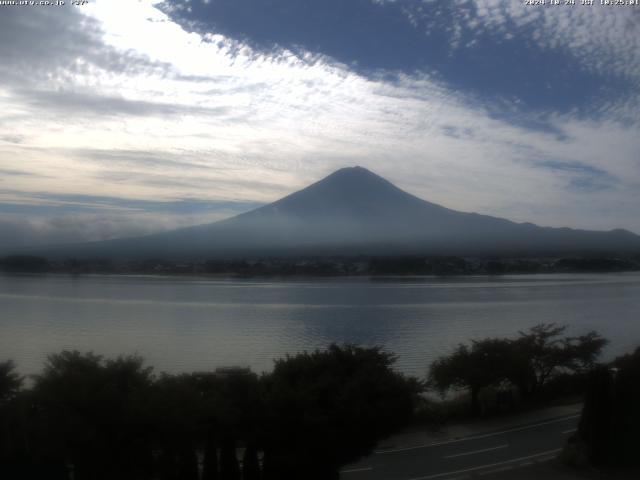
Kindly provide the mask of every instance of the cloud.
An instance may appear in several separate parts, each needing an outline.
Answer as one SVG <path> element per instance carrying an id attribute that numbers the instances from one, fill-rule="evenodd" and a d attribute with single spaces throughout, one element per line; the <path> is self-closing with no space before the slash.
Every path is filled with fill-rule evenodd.
<path id="1" fill-rule="evenodd" d="M 5 168 L 1 168 L 0 171 L 0 175 L 7 176 L 31 176 L 38 175 L 33 173 L 25 171 L 15 169 Z"/>
<path id="2" fill-rule="evenodd" d="M 620 182 L 617 178 L 602 169 L 578 162 L 561 162 L 550 160 L 539 160 L 534 162 L 534 165 L 551 170 L 557 177 L 564 177 L 568 188 L 581 192 L 591 193 L 603 190 L 615 189 Z"/>
<path id="3" fill-rule="evenodd" d="M 91 75 L 104 72 L 130 74 L 135 73 L 153 73 L 168 70 L 168 65 L 151 61 L 146 57 L 127 50 L 117 50 L 103 43 L 104 32 L 99 20 L 83 14 L 83 9 L 66 6 L 57 8 L 3 8 L 0 18 L 0 57 L 3 61 L 0 67 L 3 77 L 3 83 L 47 87 L 43 82 L 54 84 L 67 81 L 72 82 L 76 76 L 84 74 Z"/>
<path id="4" fill-rule="evenodd" d="M 257 208 L 260 204 L 252 202 L 212 202 L 188 199 L 183 199 L 172 201 L 156 202 L 116 197 L 104 197 L 71 194 L 55 195 L 47 193 L 33 193 L 26 195 L 20 192 L 3 191 L 0 195 L 0 248 L 19 247 L 60 243 L 103 240 L 123 237 L 144 235 L 167 230 L 212 222 Z"/>
<path id="5" fill-rule="evenodd" d="M 116 238 L 145 235 L 167 230 L 215 220 L 216 216 L 195 215 L 186 217 L 182 216 L 131 214 L 124 215 L 104 214 L 98 216 L 89 214 L 75 213 L 66 215 L 38 215 L 32 214 L 27 217 L 19 216 L 3 215 L 0 219 L 0 253 L 9 253 L 18 248 L 56 244 L 106 240 Z"/>
<path id="6" fill-rule="evenodd" d="M 215 32 L 245 43 L 260 52 L 271 54 L 275 51 L 285 49 L 297 54 L 310 52 L 343 64 L 353 71 L 370 78 L 384 72 L 411 74 L 417 71 L 436 74 L 453 88 L 475 93 L 491 103 L 502 100 L 520 102 L 519 109 L 532 110 L 553 108 L 567 112 L 579 107 L 583 114 L 637 92 L 640 68 L 638 11 L 634 8 L 612 8 L 601 6 L 528 7 L 522 3 L 509 0 L 454 0 L 447 2 L 428 0 L 331 0 L 322 2 L 293 0 L 277 0 L 267 3 L 250 0 L 219 0 L 212 2 L 181 0 L 167 0 L 159 4 L 173 20 L 188 30 L 203 33 Z"/>
<path id="7" fill-rule="evenodd" d="M 17 89 L 13 92 L 23 104 L 39 110 L 54 110 L 56 114 L 89 115 L 109 116 L 113 115 L 150 116 L 162 116 L 166 117 L 178 115 L 222 115 L 228 112 L 228 107 L 204 108 L 194 105 L 187 105 L 126 99 L 122 97 L 71 92 L 63 90 L 53 91 L 38 91 Z"/>
<path id="8" fill-rule="evenodd" d="M 0 134 L 0 142 L 3 142 L 17 144 L 22 143 L 25 139 L 25 137 L 21 135 L 5 134 Z"/>
<path id="9" fill-rule="evenodd" d="M 466 17 L 465 27 L 476 31 L 483 29 L 493 30 L 503 37 L 515 30 L 529 35 L 529 42 L 539 48 L 550 50 L 558 49 L 567 52 L 589 70 L 607 75 L 614 73 L 635 83 L 640 81 L 640 13 L 636 8 L 618 8 L 594 2 L 594 6 L 569 5 L 558 8 L 525 8 L 519 3 L 506 0 L 474 0 L 462 1 L 458 0 L 458 7 L 463 11 L 471 11 L 475 13 Z M 471 19 L 478 20 L 471 26 Z"/>

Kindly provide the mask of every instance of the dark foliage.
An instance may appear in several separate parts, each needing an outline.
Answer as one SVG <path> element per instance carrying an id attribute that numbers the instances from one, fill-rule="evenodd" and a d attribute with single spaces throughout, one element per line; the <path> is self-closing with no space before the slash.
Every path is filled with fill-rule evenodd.
<path id="1" fill-rule="evenodd" d="M 240 480 L 241 474 L 236 452 L 236 444 L 232 437 L 228 437 L 223 440 L 220 456 L 220 480 Z"/>
<path id="2" fill-rule="evenodd" d="M 462 258 L 456 257 L 430 257 L 408 256 L 395 256 L 391 257 L 373 257 L 369 262 L 369 272 L 374 275 L 444 275 L 468 273 L 472 271 L 472 267 L 467 261 Z"/>
<path id="3" fill-rule="evenodd" d="M 521 369 L 526 368 L 519 353 L 515 348 L 512 341 L 501 339 L 486 339 L 479 341 L 472 341 L 471 346 L 461 344 L 451 355 L 440 358 L 432 363 L 429 378 L 430 384 L 438 390 L 444 392 L 452 387 L 469 389 L 471 396 L 471 409 L 473 413 L 480 413 L 481 408 L 479 396 L 482 389 L 515 377 Z"/>
<path id="4" fill-rule="evenodd" d="M 44 258 L 30 255 L 11 255 L 13 256 L 8 256 L 0 260 L 0 269 L 9 272 L 26 272 L 39 273 L 48 271 L 50 267 L 48 260 Z"/>
<path id="5" fill-rule="evenodd" d="M 242 480 L 260 480 L 260 466 L 258 456 L 258 450 L 254 444 L 249 443 L 246 448 L 243 457 L 243 473 Z"/>
<path id="6" fill-rule="evenodd" d="M 628 258 L 589 257 L 585 258 L 563 258 L 554 263 L 554 267 L 557 271 L 580 272 L 617 272 L 639 270 L 640 264 L 632 259 Z"/>
<path id="7" fill-rule="evenodd" d="M 15 364 L 10 360 L 4 362 L 0 362 L 0 406 L 7 403 L 16 397 L 22 386 L 24 379 L 15 370 Z"/>
<path id="8" fill-rule="evenodd" d="M 340 466 L 370 451 L 377 441 L 405 424 L 412 414 L 420 386 L 416 380 L 406 378 L 391 369 L 394 358 L 378 349 L 332 346 L 326 351 L 301 354 L 276 361 L 274 372 L 260 378 L 246 370 L 155 376 L 139 357 L 121 357 L 110 361 L 92 353 L 66 352 L 49 356 L 42 373 L 35 377 L 32 389 L 21 390 L 22 379 L 16 374 L 10 361 L 0 365 L 0 478 L 14 479 L 169 480 L 244 480 L 301 478 L 334 479 Z"/>
<path id="9" fill-rule="evenodd" d="M 39 429 L 40 439 L 36 444 L 54 447 L 49 454 L 62 463 L 74 465 L 74 479 L 108 479 L 117 476 L 121 478 L 150 478 L 151 470 L 150 426 L 152 421 L 148 414 L 149 389 L 152 381 L 151 369 L 143 367 L 140 357 L 125 357 L 107 361 L 92 353 L 65 352 L 49 357 L 42 374 L 36 377 L 33 392 L 33 399 L 38 412 L 38 418 L 34 426 Z"/>
<path id="10" fill-rule="evenodd" d="M 217 445 L 215 441 L 215 437 L 213 435 L 209 435 L 205 442 L 203 452 L 203 461 L 202 480 L 218 480 L 218 460 Z"/>
<path id="11" fill-rule="evenodd" d="M 294 478 L 332 478 L 339 466 L 355 460 L 371 451 L 377 441 L 401 427 L 410 419 L 421 389 L 420 383 L 393 371 L 391 367 L 395 360 L 394 356 L 378 348 L 366 349 L 349 345 L 342 347 L 332 345 L 328 350 L 301 354 L 277 361 L 273 373 L 265 378 L 266 399 L 269 406 L 268 455 L 273 467 L 280 471 L 280 463 L 285 457 Z M 289 457 L 285 452 L 293 452 Z"/>
<path id="12" fill-rule="evenodd" d="M 640 371 L 640 348 L 633 353 L 618 358 L 609 366 L 599 368 L 591 373 L 578 432 L 579 436 L 587 445 L 589 459 L 596 465 L 623 466 L 640 466 L 640 444 L 637 440 L 637 433 L 640 428 Z"/>
<path id="13" fill-rule="evenodd" d="M 581 376 L 591 369 L 607 341 L 596 332 L 592 332 L 576 337 L 561 337 L 567 327 L 552 324 L 540 324 L 519 335 L 517 339 L 491 338 L 473 341 L 468 345 L 460 344 L 452 354 L 440 358 L 432 363 L 429 375 L 429 385 L 443 393 L 452 388 L 468 389 L 471 395 L 471 408 L 473 413 L 481 412 L 480 395 L 481 390 L 491 386 L 503 391 L 510 385 L 516 387 L 523 398 L 533 398 L 554 378 L 570 375 Z"/>

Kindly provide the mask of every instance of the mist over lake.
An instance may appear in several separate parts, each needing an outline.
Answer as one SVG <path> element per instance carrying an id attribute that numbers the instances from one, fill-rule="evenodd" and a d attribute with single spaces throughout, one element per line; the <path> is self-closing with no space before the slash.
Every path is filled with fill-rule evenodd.
<path id="1" fill-rule="evenodd" d="M 142 276 L 0 275 L 0 351 L 3 359 L 13 358 L 22 374 L 38 373 L 47 354 L 66 349 L 90 350 L 109 356 L 138 353 L 159 371 L 176 372 L 214 369 L 219 366 L 246 365 L 258 372 L 271 370 L 273 359 L 304 350 L 326 347 L 331 342 L 352 342 L 367 346 L 381 345 L 398 355 L 397 368 L 404 372 L 424 377 L 431 360 L 450 351 L 457 343 L 488 336 L 509 336 L 543 321 L 569 325 L 568 334 L 581 334 L 594 328 L 611 341 L 605 352 L 605 359 L 640 346 L 640 273 L 618 274 L 574 274 L 455 277 L 288 279 L 225 279 Z"/>

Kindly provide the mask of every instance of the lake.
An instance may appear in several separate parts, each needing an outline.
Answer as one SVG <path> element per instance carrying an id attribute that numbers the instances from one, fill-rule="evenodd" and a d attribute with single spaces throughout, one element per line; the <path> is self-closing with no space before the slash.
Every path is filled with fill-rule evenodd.
<path id="1" fill-rule="evenodd" d="M 397 368 L 406 373 L 424 376 L 432 359 L 449 352 L 457 343 L 489 336 L 509 336 L 543 321 L 569 325 L 568 334 L 582 334 L 594 328 L 611 341 L 605 352 L 607 359 L 640 346 L 640 273 L 619 274 L 571 274 L 458 277 L 275 279 L 227 279 L 139 276 L 0 275 L 0 361 L 11 357 L 23 374 L 39 372 L 47 354 L 67 349 L 89 350 L 109 356 L 138 353 L 159 371 L 176 372 L 214 369 L 220 366 L 249 366 L 258 372 L 271 370 L 274 358 L 299 351 L 325 347 L 332 342 L 352 342 L 368 346 L 380 345 L 398 355 Z"/>

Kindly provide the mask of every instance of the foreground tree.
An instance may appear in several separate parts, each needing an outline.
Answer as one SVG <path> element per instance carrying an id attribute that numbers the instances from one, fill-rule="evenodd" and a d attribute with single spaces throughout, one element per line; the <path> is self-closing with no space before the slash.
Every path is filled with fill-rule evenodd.
<path id="1" fill-rule="evenodd" d="M 418 402 L 422 386 L 416 379 L 405 377 L 393 370 L 394 356 L 379 349 L 332 345 L 328 350 L 301 354 L 276 361 L 274 371 L 259 378 L 249 371 L 205 373 L 155 376 L 139 357 L 125 357 L 109 360 L 93 353 L 65 352 L 49 356 L 42 373 L 35 377 L 32 389 L 19 391 L 21 382 L 10 363 L 3 364 L 0 442 L 0 478 L 12 478 L 64 480 L 152 480 L 222 480 L 295 479 L 324 480 L 337 478 L 339 467 L 370 452 L 378 440 L 394 432 L 408 422 Z M 240 450 L 244 449 L 242 469 L 238 460 Z M 7 438 L 16 448 L 5 448 Z"/>
<path id="2" fill-rule="evenodd" d="M 66 351 L 59 354 L 49 356 L 43 373 L 35 378 L 33 401 L 37 408 L 38 437 L 35 443 L 41 451 L 33 453 L 37 457 L 53 458 L 66 465 L 70 465 L 76 480 L 90 479 L 133 478 L 140 479 L 151 478 L 152 453 L 150 448 L 151 422 L 147 414 L 148 397 L 152 380 L 151 369 L 144 367 L 140 357 L 124 357 L 107 361 L 98 355 Z"/>
<path id="3" fill-rule="evenodd" d="M 537 394 L 553 378 L 562 374 L 583 375 L 594 367 L 596 361 L 607 341 L 596 332 L 592 331 L 584 335 L 575 337 L 561 337 L 567 327 L 550 324 L 539 324 L 525 332 L 521 332 L 517 339 L 497 338 L 490 338 L 472 341 L 469 346 L 461 344 L 449 355 L 437 359 L 431 365 L 429 375 L 429 386 L 443 393 L 453 388 L 469 390 L 471 399 L 471 409 L 473 413 L 481 412 L 479 397 L 482 389 L 506 382 L 516 387 L 524 398 L 529 398 Z"/>
<path id="4" fill-rule="evenodd" d="M 523 395 L 528 396 L 537 392 L 556 374 L 569 372 L 580 374 L 588 371 L 593 368 L 603 348 L 609 342 L 593 330 L 584 335 L 573 337 L 562 337 L 568 327 L 551 323 L 537 325 L 525 332 L 520 332 L 520 337 L 513 344 L 520 365 L 526 365 L 526 370 L 520 370 L 513 379 Z"/>
<path id="5" fill-rule="evenodd" d="M 22 387 L 23 379 L 15 370 L 15 364 L 11 361 L 0 362 L 0 478 L 10 478 L 19 474 L 20 470 L 18 460 L 26 454 L 23 446 L 26 438 L 24 428 L 22 405 L 16 401 Z"/>
<path id="6" fill-rule="evenodd" d="M 190 374 L 171 375 L 163 374 L 151 386 L 151 399 L 149 403 L 150 415 L 154 421 L 151 427 L 154 433 L 153 448 L 159 458 L 159 464 L 157 468 L 158 477 L 162 480 L 193 480 L 197 470 L 197 461 L 196 452 L 198 442 L 204 434 L 202 426 L 202 420 L 205 416 L 203 396 L 195 376 Z M 215 470 L 217 475 L 217 457 L 212 457 L 210 444 L 206 461 L 208 478 L 213 478 L 210 470 Z"/>
<path id="7" fill-rule="evenodd" d="M 22 386 L 24 379 L 15 370 L 15 364 L 11 359 L 4 362 L 0 362 L 0 407 L 15 398 Z"/>
<path id="8" fill-rule="evenodd" d="M 611 365 L 600 367 L 591 373 L 578 431 L 578 436 L 587 446 L 587 456 L 594 465 L 626 466 L 640 466 L 640 444 L 637 438 L 640 427 L 640 369 L 640 347 L 634 353 L 617 358 Z"/>
<path id="9" fill-rule="evenodd" d="M 468 389 L 470 393 L 471 411 L 475 414 L 479 413 L 481 409 L 479 400 L 480 392 L 484 388 L 515 376 L 520 362 L 520 357 L 516 352 L 511 341 L 503 339 L 495 339 L 489 338 L 478 341 L 472 341 L 470 346 L 460 344 L 452 354 L 438 359 L 432 363 L 429 376 L 429 385 L 442 393 L 452 388 Z"/>
<path id="10" fill-rule="evenodd" d="M 264 479 L 288 480 L 302 478 L 324 480 L 338 478 L 338 468 L 369 453 L 380 439 L 393 433 L 409 421 L 417 403 L 422 386 L 417 380 L 405 377 L 391 368 L 396 358 L 378 348 L 363 348 L 350 345 L 343 346 L 331 345 L 328 350 L 300 354 L 276 361 L 273 373 L 263 378 L 268 415 L 263 442 L 265 446 Z"/>

